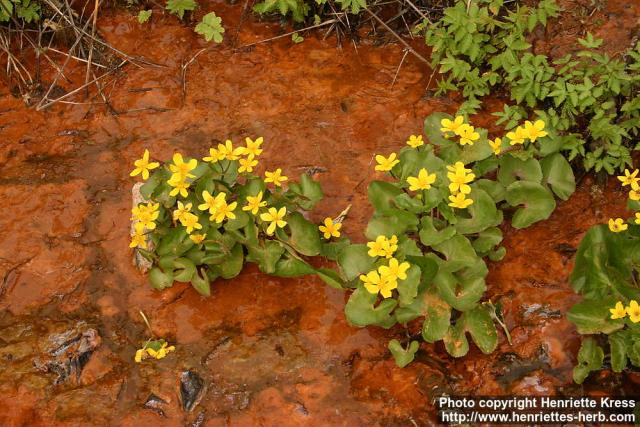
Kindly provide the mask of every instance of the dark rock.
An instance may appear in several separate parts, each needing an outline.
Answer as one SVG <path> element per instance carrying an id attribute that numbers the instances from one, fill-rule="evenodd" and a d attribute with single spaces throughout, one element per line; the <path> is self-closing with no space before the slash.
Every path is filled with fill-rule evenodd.
<path id="1" fill-rule="evenodd" d="M 76 383 L 78 383 L 82 370 L 87 363 L 93 352 L 101 344 L 101 339 L 96 329 L 88 327 L 86 323 L 81 321 L 71 328 L 61 333 L 48 335 L 45 351 L 45 356 L 34 358 L 34 366 L 39 370 L 45 372 L 51 372 L 57 374 L 54 384 L 59 384 L 70 380 Z"/>
<path id="2" fill-rule="evenodd" d="M 150 394 L 145 403 L 143 408 L 149 409 L 155 412 L 161 416 L 166 417 L 164 412 L 163 407 L 166 403 L 166 401 L 159 397 L 154 394 Z"/>
<path id="3" fill-rule="evenodd" d="M 183 409 L 187 411 L 192 411 L 198 404 L 204 395 L 205 387 L 204 381 L 194 370 L 189 370 L 182 373 L 180 377 L 180 398 Z"/>

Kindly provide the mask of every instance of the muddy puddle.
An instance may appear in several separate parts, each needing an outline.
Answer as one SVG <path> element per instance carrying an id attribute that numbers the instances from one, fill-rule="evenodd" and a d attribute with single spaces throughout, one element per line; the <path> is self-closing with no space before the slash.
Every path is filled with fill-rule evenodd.
<path id="1" fill-rule="evenodd" d="M 474 348 L 464 360 L 453 361 L 439 345 L 423 345 L 414 363 L 404 369 L 397 368 L 385 346 L 390 338 L 405 338 L 404 330 L 358 329 L 347 324 L 343 311 L 346 295 L 313 278 L 279 279 L 265 276 L 249 265 L 236 280 L 217 280 L 208 299 L 181 283 L 163 292 L 153 291 L 132 264 L 128 245 L 132 179 L 128 176 L 134 159 L 147 147 L 156 158 L 167 159 L 177 150 L 199 158 L 214 142 L 260 135 L 266 140 L 261 168 L 282 167 L 291 177 L 315 166 L 326 196 L 313 214 L 316 221 L 353 205 L 343 231 L 359 242 L 370 211 L 366 198 L 367 183 L 376 177 L 371 166 L 373 154 L 400 149 L 408 135 L 421 132 L 423 118 L 433 111 L 456 111 L 456 99 L 435 98 L 425 90 L 431 71 L 409 54 L 398 73 L 403 47 L 366 40 L 337 47 L 335 39 L 310 36 L 296 46 L 288 39 L 241 48 L 284 31 L 275 23 L 240 22 L 240 6 L 215 5 L 229 29 L 230 41 L 199 56 L 187 69 L 185 86 L 181 77 L 183 65 L 204 43 L 188 28 L 165 16 L 142 31 L 131 13 L 110 11 L 99 18 L 100 34 L 122 50 L 164 66 L 126 66 L 105 85 L 114 115 L 95 105 L 58 105 L 43 113 L 34 112 L 0 85 L 0 231 L 0 394 L 0 425 L 75 425 L 430 425 L 437 419 L 430 398 L 441 393 L 506 394 L 582 394 L 584 390 L 571 384 L 571 372 L 580 340 L 563 314 L 577 300 L 567 281 L 575 248 L 588 227 L 624 212 L 624 196 L 613 182 L 600 185 L 587 175 L 570 201 L 562 202 L 549 220 L 519 232 L 505 226 L 506 259 L 490 266 L 487 297 L 502 303 L 513 346 L 501 334 L 498 351 L 487 357 Z M 133 356 L 149 333 L 138 311 L 147 314 L 155 334 L 175 344 L 176 352 L 161 361 L 136 364 Z M 618 1 L 593 16 L 603 19 L 602 32 L 619 21 L 625 29 L 637 26 L 637 8 L 629 11 Z M 590 392 L 640 386 L 631 379 L 608 378 L 605 374 L 585 386 Z M 473 123 L 487 127 L 502 104 L 495 99 Z M 631 30 L 609 36 L 612 48 L 633 38 Z M 69 73 L 82 82 L 84 67 Z M 575 37 L 561 32 L 556 38 Z"/>

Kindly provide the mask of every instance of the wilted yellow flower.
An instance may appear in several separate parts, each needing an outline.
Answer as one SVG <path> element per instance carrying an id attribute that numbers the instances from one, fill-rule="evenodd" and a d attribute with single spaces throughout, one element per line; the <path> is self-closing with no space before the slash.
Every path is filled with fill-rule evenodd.
<path id="1" fill-rule="evenodd" d="M 631 300 L 629 304 L 630 305 L 626 307 L 626 311 L 629 316 L 629 318 L 633 323 L 637 323 L 640 322 L 640 306 L 636 300 Z"/>
<path id="2" fill-rule="evenodd" d="M 405 280 L 407 277 L 406 271 L 410 268 L 410 264 L 407 262 L 398 263 L 400 262 L 395 258 L 390 258 L 388 266 L 380 266 L 378 270 L 381 276 L 386 276 L 390 277 L 395 280 Z"/>
<path id="3" fill-rule="evenodd" d="M 239 156 L 243 150 L 242 148 L 233 148 L 233 144 L 231 140 L 226 140 L 224 144 L 218 144 L 218 148 L 219 158 L 222 160 L 226 159 L 229 160 L 238 160 Z"/>
<path id="4" fill-rule="evenodd" d="M 406 181 L 410 184 L 409 191 L 416 191 L 429 189 L 436 179 L 436 173 L 429 174 L 426 168 L 421 168 L 418 174 L 418 177 L 408 177 Z"/>
<path id="5" fill-rule="evenodd" d="M 609 310 L 611 314 L 611 319 L 617 319 L 624 318 L 626 315 L 626 309 L 623 305 L 622 302 L 618 301 L 615 306 L 614 308 L 609 309 Z"/>
<path id="6" fill-rule="evenodd" d="M 517 127 L 515 131 L 508 132 L 506 136 L 510 141 L 510 145 L 524 144 L 525 139 L 528 137 L 528 133 L 521 127 Z"/>
<path id="7" fill-rule="evenodd" d="M 377 164 L 374 169 L 377 171 L 389 171 L 400 161 L 395 157 L 397 157 L 396 153 L 391 153 L 387 159 L 381 155 L 376 155 L 375 158 Z"/>
<path id="8" fill-rule="evenodd" d="M 529 121 L 525 121 L 524 130 L 527 138 L 529 138 L 531 142 L 535 142 L 537 138 L 541 138 L 547 136 L 547 132 L 543 130 L 545 126 L 545 122 L 541 120 L 537 120 L 533 123 Z"/>
<path id="9" fill-rule="evenodd" d="M 240 167 L 238 168 L 238 172 L 242 173 L 246 172 L 249 173 L 253 172 L 254 168 L 258 163 L 258 160 L 255 160 L 253 154 L 249 154 L 246 158 L 240 158 L 239 161 Z"/>
<path id="10" fill-rule="evenodd" d="M 500 138 L 496 138 L 493 140 L 488 140 L 488 142 L 494 153 L 494 154 L 498 155 L 501 151 L 502 139 Z"/>
<path id="11" fill-rule="evenodd" d="M 185 213 L 180 221 L 181 223 L 186 229 L 187 234 L 191 234 L 191 232 L 195 229 L 197 230 L 202 229 L 202 225 L 198 221 L 198 216 L 192 213 Z"/>
<path id="12" fill-rule="evenodd" d="M 460 145 L 473 145 L 475 141 L 479 139 L 479 133 L 475 131 L 473 126 L 466 124 L 462 124 L 458 129 L 456 133 L 460 138 L 460 142 L 459 140 Z"/>
<path id="13" fill-rule="evenodd" d="M 640 199 L 640 191 L 632 189 L 631 189 L 628 196 L 630 200 L 637 201 L 639 201 Z"/>
<path id="14" fill-rule="evenodd" d="M 616 177 L 621 181 L 623 187 L 629 185 L 636 190 L 640 189 L 640 185 L 637 183 L 640 181 L 640 177 L 638 177 L 639 170 L 636 169 L 632 172 L 625 168 L 624 175 Z"/>
<path id="15" fill-rule="evenodd" d="M 636 212 L 635 215 L 635 219 L 634 221 L 635 223 L 640 225 L 640 212 Z"/>
<path id="16" fill-rule="evenodd" d="M 192 203 L 187 203 L 186 205 L 179 201 L 177 202 L 178 208 L 179 209 L 174 210 L 173 213 L 173 220 L 176 221 L 180 221 L 184 214 L 190 212 L 192 207 Z"/>
<path id="17" fill-rule="evenodd" d="M 258 213 L 260 208 L 266 206 L 267 202 L 262 200 L 263 194 L 261 190 L 256 196 L 247 196 L 246 201 L 247 199 L 247 204 L 241 209 L 244 211 L 248 211 L 255 215 Z"/>
<path id="18" fill-rule="evenodd" d="M 134 359 L 136 363 L 140 363 L 143 360 L 150 357 L 158 360 L 163 358 L 167 356 L 169 352 L 175 351 L 175 346 L 168 346 L 168 343 L 162 340 L 146 342 L 143 348 L 137 350 Z"/>
<path id="19" fill-rule="evenodd" d="M 192 241 L 196 244 L 199 244 L 203 242 L 206 237 L 206 233 L 204 234 L 192 234 L 189 236 Z"/>
<path id="20" fill-rule="evenodd" d="M 459 192 L 460 193 L 453 194 L 449 196 L 450 203 L 447 204 L 450 206 L 456 208 L 464 209 L 473 204 L 473 200 L 466 197 L 465 193 Z"/>
<path id="21" fill-rule="evenodd" d="M 277 168 L 274 172 L 265 171 L 265 175 L 266 177 L 264 181 L 266 183 L 273 183 L 276 187 L 280 187 L 284 182 L 288 180 L 287 176 L 282 175 L 282 171 L 281 168 Z"/>
<path id="22" fill-rule="evenodd" d="M 616 233 L 619 232 L 624 231 L 628 229 L 628 225 L 623 222 L 625 221 L 621 218 L 618 218 L 614 219 L 610 218 L 608 222 L 608 226 L 610 230 L 611 231 Z"/>
<path id="23" fill-rule="evenodd" d="M 142 174 L 142 179 L 146 181 L 149 177 L 149 171 L 158 167 L 159 166 L 159 162 L 149 162 L 149 152 L 146 148 L 141 159 L 134 161 L 135 168 L 130 174 L 131 177 L 139 175 L 137 174 Z"/>
<path id="24" fill-rule="evenodd" d="M 287 212 L 286 207 L 283 207 L 278 210 L 274 207 L 270 207 L 267 212 L 260 215 L 260 220 L 270 223 L 267 228 L 266 233 L 271 236 L 276 230 L 276 228 L 284 228 L 287 223 L 284 219 Z"/>
<path id="25" fill-rule="evenodd" d="M 325 239 L 329 239 L 332 237 L 340 237 L 341 234 L 339 230 L 342 226 L 341 222 L 334 223 L 332 218 L 328 217 L 324 219 L 324 224 L 319 226 L 319 230 L 323 233 Z"/>
<path id="26" fill-rule="evenodd" d="M 190 173 L 190 172 L 197 167 L 197 159 L 192 159 L 185 163 L 182 156 L 180 153 L 175 153 L 172 159 L 173 164 L 169 165 L 169 169 L 173 174 L 178 176 L 182 179 L 191 178 L 196 177 Z"/>
<path id="27" fill-rule="evenodd" d="M 424 145 L 424 143 L 422 135 L 411 135 L 407 141 L 406 143 L 413 148 L 416 148 L 420 146 Z"/>
<path id="28" fill-rule="evenodd" d="M 257 157 L 262 153 L 263 149 L 260 148 L 263 142 L 263 137 L 258 137 L 254 142 L 250 137 L 245 138 L 245 143 L 246 147 L 240 147 L 240 154 L 249 156 L 250 155 Z"/>
<path id="29" fill-rule="evenodd" d="M 440 131 L 447 137 L 451 134 L 457 134 L 457 132 L 464 122 L 464 116 L 456 116 L 454 120 L 446 119 L 447 118 L 442 119 L 440 123 L 442 127 L 441 127 Z"/>

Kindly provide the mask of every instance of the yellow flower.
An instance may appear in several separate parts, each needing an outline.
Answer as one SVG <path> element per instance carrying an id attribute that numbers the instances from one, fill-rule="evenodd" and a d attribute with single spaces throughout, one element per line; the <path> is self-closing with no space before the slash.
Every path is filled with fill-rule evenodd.
<path id="1" fill-rule="evenodd" d="M 206 233 L 204 234 L 192 234 L 189 236 L 192 241 L 196 244 L 200 244 L 206 237 Z"/>
<path id="2" fill-rule="evenodd" d="M 448 119 L 442 119 L 440 123 L 442 127 L 440 129 L 446 137 L 450 135 L 450 133 L 457 134 L 458 129 L 463 125 L 464 121 L 464 116 L 456 116 L 453 121 Z"/>
<path id="3" fill-rule="evenodd" d="M 419 170 L 418 177 L 408 177 L 406 181 L 410 184 L 409 191 L 416 191 L 429 189 L 436 179 L 436 173 L 430 174 L 428 173 L 427 169 L 423 168 Z"/>
<path id="4" fill-rule="evenodd" d="M 396 236 L 394 235 L 388 240 L 385 235 L 381 235 L 376 237 L 376 241 L 368 242 L 367 245 L 369 248 L 368 255 L 372 257 L 382 257 L 391 258 L 398 247 L 397 244 L 398 241 Z"/>
<path id="5" fill-rule="evenodd" d="M 420 146 L 424 145 L 424 143 L 422 135 L 411 135 L 407 141 L 406 143 L 413 148 L 416 148 Z"/>
<path id="6" fill-rule="evenodd" d="M 622 303 L 623 302 L 618 301 L 615 306 L 614 308 L 609 309 L 609 310 L 611 314 L 611 319 L 617 319 L 624 318 L 626 315 L 626 310 Z"/>
<path id="7" fill-rule="evenodd" d="M 278 210 L 274 207 L 270 207 L 267 212 L 260 215 L 260 220 L 270 223 L 266 231 L 268 235 L 272 235 L 275 231 L 277 227 L 282 228 L 288 223 L 284 219 L 287 212 L 286 207 L 283 207 Z"/>
<path id="8" fill-rule="evenodd" d="M 142 228 L 147 228 L 148 230 L 152 230 L 156 228 L 155 220 L 159 217 L 159 204 L 147 203 L 147 205 L 139 205 L 133 208 L 132 211 L 133 217 L 131 218 L 138 221 Z"/>
<path id="9" fill-rule="evenodd" d="M 198 205 L 198 209 L 203 211 L 208 210 L 210 214 L 213 214 L 216 210 L 221 198 L 226 198 L 226 193 L 221 192 L 215 197 L 205 190 L 202 194 L 203 200 L 204 198 L 204 203 Z"/>
<path id="10" fill-rule="evenodd" d="M 640 225 L 640 212 L 636 212 L 635 215 L 635 219 L 634 221 L 635 223 Z"/>
<path id="11" fill-rule="evenodd" d="M 158 360 L 163 358 L 167 356 L 166 355 L 172 351 L 175 351 L 175 346 L 169 346 L 165 341 L 157 351 L 151 348 L 146 348 L 146 352 L 152 357 L 153 357 Z"/>
<path id="12" fill-rule="evenodd" d="M 629 193 L 629 199 L 635 201 L 639 201 L 640 199 L 640 191 L 632 189 Z"/>
<path id="13" fill-rule="evenodd" d="M 137 226 L 139 223 L 135 226 L 135 233 L 131 238 L 131 242 L 129 246 L 130 248 L 134 248 L 139 247 L 137 248 L 147 249 L 147 244 L 146 239 L 142 231 L 143 228 Z"/>
<path id="14" fill-rule="evenodd" d="M 630 305 L 626 307 L 626 311 L 629 316 L 629 318 L 633 323 L 637 323 L 640 322 L 640 306 L 636 300 L 631 300 L 629 304 Z"/>
<path id="15" fill-rule="evenodd" d="M 249 173 L 253 172 L 254 167 L 258 164 L 258 160 L 254 160 L 254 154 L 250 154 L 245 158 L 240 158 L 239 160 L 240 166 L 237 171 L 241 173 L 245 172 Z"/>
<path id="16" fill-rule="evenodd" d="M 475 180 L 475 174 L 471 173 L 470 169 L 465 168 L 462 162 L 459 161 L 452 165 L 447 166 L 448 171 L 447 176 L 450 182 L 449 187 L 450 192 L 454 195 L 458 193 L 467 194 L 471 193 L 471 187 L 467 184 Z"/>
<path id="17" fill-rule="evenodd" d="M 340 222 L 336 223 L 333 222 L 332 218 L 328 217 L 324 219 L 324 225 L 320 225 L 319 228 L 320 232 L 324 233 L 324 238 L 329 239 L 332 237 L 340 237 L 341 234 L 339 230 L 342 226 Z"/>
<path id="18" fill-rule="evenodd" d="M 509 132 L 508 132 L 506 136 L 510 141 L 510 145 L 523 144 L 528 135 L 522 127 L 517 127 L 515 131 Z"/>
<path id="19" fill-rule="evenodd" d="M 189 173 L 197 167 L 197 159 L 192 159 L 185 163 L 181 154 L 179 153 L 175 153 L 172 159 L 174 163 L 168 166 L 170 170 L 174 176 L 178 176 L 183 179 L 196 177 Z"/>
<path id="20" fill-rule="evenodd" d="M 174 210 L 173 213 L 173 220 L 175 221 L 179 221 L 184 215 L 186 213 L 190 212 L 192 207 L 192 203 L 187 203 L 185 206 L 182 202 L 178 201 L 178 209 Z"/>
<path id="21" fill-rule="evenodd" d="M 392 290 L 397 288 L 397 281 L 389 276 L 380 276 L 376 270 L 370 272 L 366 275 L 361 275 L 359 280 L 363 281 L 365 289 L 370 293 L 376 295 L 379 293 L 384 297 L 382 298 L 389 298 L 392 294 Z"/>
<path id="22" fill-rule="evenodd" d="M 256 196 L 247 196 L 246 201 L 247 199 L 247 204 L 241 209 L 244 211 L 248 211 L 255 215 L 258 213 L 260 208 L 266 206 L 267 202 L 266 201 L 262 201 L 263 193 L 261 190 Z"/>
<path id="23" fill-rule="evenodd" d="M 537 120 L 533 123 L 529 121 L 525 121 L 524 131 L 526 135 L 532 143 L 536 141 L 537 138 L 541 138 L 547 136 L 547 132 L 543 130 L 545 126 L 545 122 L 541 120 Z"/>
<path id="24" fill-rule="evenodd" d="M 214 163 L 224 159 L 224 156 L 221 156 L 221 153 L 215 148 L 210 148 L 209 150 L 209 154 L 211 154 L 207 157 L 204 157 L 203 160 L 207 162 Z"/>
<path id="25" fill-rule="evenodd" d="M 400 161 L 395 157 L 397 157 L 396 153 L 391 153 L 387 159 L 381 155 L 376 155 L 375 158 L 377 164 L 374 169 L 377 171 L 389 171 Z"/>
<path id="26" fill-rule="evenodd" d="M 220 161 L 225 159 L 230 160 L 238 160 L 239 156 L 243 150 L 242 148 L 238 148 L 234 149 L 233 144 L 231 140 L 226 140 L 224 144 L 218 144 L 218 150 Z"/>
<path id="27" fill-rule="evenodd" d="M 136 363 L 141 363 L 141 362 L 145 357 L 147 353 L 146 354 L 146 349 L 138 349 L 136 352 L 135 357 L 134 359 Z"/>
<path id="28" fill-rule="evenodd" d="M 475 131 L 473 126 L 466 124 L 462 124 L 464 125 L 460 126 L 456 133 L 460 138 L 459 145 L 473 145 L 475 141 L 479 139 L 479 133 Z"/>
<path id="29" fill-rule="evenodd" d="M 134 359 L 136 363 L 139 363 L 143 360 L 149 357 L 152 357 L 159 360 L 167 356 L 167 354 L 175 350 L 175 346 L 170 346 L 163 340 L 157 340 L 159 341 L 147 342 L 142 348 L 137 350 Z M 157 347 L 156 351 L 153 347 Z"/>
<path id="30" fill-rule="evenodd" d="M 130 174 L 131 177 L 139 175 L 137 174 L 142 174 L 143 181 L 149 179 L 149 171 L 158 167 L 160 163 L 154 162 L 149 162 L 149 152 L 146 148 L 142 158 L 134 162 L 135 168 Z"/>
<path id="31" fill-rule="evenodd" d="M 450 206 L 456 208 L 464 209 L 473 204 L 473 200 L 471 199 L 467 199 L 465 194 L 461 192 L 449 196 L 450 203 L 447 204 Z"/>
<path id="32" fill-rule="evenodd" d="M 264 181 L 266 183 L 273 183 L 276 187 L 280 187 L 284 182 L 288 180 L 287 176 L 282 175 L 282 171 L 281 168 L 277 168 L 274 172 L 265 171 L 265 175 L 266 177 Z"/>
<path id="33" fill-rule="evenodd" d="M 188 189 L 190 185 L 183 176 L 177 173 L 174 173 L 167 182 L 171 187 L 174 187 L 169 194 L 174 197 L 179 194 L 183 197 L 188 197 Z"/>
<path id="34" fill-rule="evenodd" d="M 494 154 L 498 155 L 501 151 L 502 139 L 500 138 L 495 138 L 495 140 L 488 140 L 488 142 L 494 153 Z"/>
<path id="35" fill-rule="evenodd" d="M 395 280 L 405 280 L 407 277 L 406 271 L 410 268 L 410 264 L 407 262 L 398 263 L 400 262 L 395 258 L 390 258 L 388 266 L 380 266 L 378 270 L 382 276 L 387 276 Z"/>
<path id="36" fill-rule="evenodd" d="M 260 148 L 263 142 L 263 137 L 258 137 L 254 142 L 250 137 L 245 138 L 245 143 L 246 147 L 240 147 L 239 150 L 240 150 L 239 154 L 246 155 L 251 155 L 255 157 L 259 156 L 262 152 L 264 150 Z"/>
<path id="37" fill-rule="evenodd" d="M 608 222 L 609 230 L 616 233 L 627 230 L 628 226 L 629 225 L 625 224 L 622 218 L 618 218 L 614 219 L 610 218 Z"/>
<path id="38" fill-rule="evenodd" d="M 197 230 L 202 229 L 202 225 L 198 223 L 198 216 L 192 213 L 185 213 L 185 215 L 181 218 L 180 222 L 186 229 L 187 234 L 191 234 L 191 232 L 195 229 Z"/>
<path id="39" fill-rule="evenodd" d="M 235 220 L 236 216 L 233 212 L 237 206 L 237 202 L 227 203 L 224 196 L 219 202 L 215 211 L 210 217 L 210 220 L 214 220 L 218 223 L 222 223 L 226 218 Z M 226 196 L 226 193 L 220 193 L 218 196 L 222 194 Z M 218 197 L 215 198 L 218 199 Z"/>
<path id="40" fill-rule="evenodd" d="M 621 181 L 623 187 L 624 186 L 630 185 L 633 189 L 638 190 L 639 185 L 637 181 L 640 181 L 640 177 L 637 176 L 639 171 L 640 170 L 636 169 L 632 172 L 625 168 L 624 175 L 616 177 Z"/>

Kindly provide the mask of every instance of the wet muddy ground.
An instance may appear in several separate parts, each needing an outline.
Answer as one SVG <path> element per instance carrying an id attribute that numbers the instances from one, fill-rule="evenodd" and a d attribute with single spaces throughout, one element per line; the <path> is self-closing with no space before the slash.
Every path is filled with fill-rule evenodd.
<path id="1" fill-rule="evenodd" d="M 107 12 L 98 20 L 101 34 L 121 50 L 153 60 L 164 67 L 126 67 L 105 87 L 117 116 L 96 105 L 58 105 L 40 114 L 0 87 L 0 269 L 0 425 L 326 425 L 428 425 L 436 420 L 431 398 L 441 392 L 464 394 L 580 394 L 640 385 L 604 374 L 583 388 L 572 385 L 571 370 L 580 340 L 563 314 L 577 300 L 568 283 L 573 254 L 585 230 L 623 212 L 625 196 L 613 182 L 599 186 L 587 175 L 570 201 L 562 202 L 549 220 L 519 232 L 504 226 L 507 257 L 489 268 L 488 297 L 503 304 L 513 347 L 501 333 L 499 350 L 487 357 L 474 348 L 464 360 L 451 360 L 439 345 L 423 345 L 414 363 L 402 370 L 396 367 L 385 346 L 390 338 L 405 338 L 403 330 L 358 329 L 347 324 L 342 310 L 347 296 L 314 278 L 280 279 L 265 276 L 249 265 L 237 279 L 216 282 L 208 299 L 181 283 L 163 292 L 153 291 L 132 264 L 128 246 L 132 180 L 128 175 L 133 161 L 148 147 L 154 157 L 167 160 L 175 150 L 200 158 L 212 144 L 228 137 L 238 141 L 247 136 L 264 136 L 266 143 L 261 168 L 282 167 L 291 177 L 314 165 L 326 170 L 318 175 L 327 195 L 313 215 L 318 220 L 354 205 L 343 230 L 358 242 L 370 211 L 365 197 L 367 184 L 374 177 L 372 154 L 400 149 L 409 134 L 420 133 L 424 117 L 434 111 L 456 111 L 456 99 L 435 99 L 425 90 L 431 70 L 409 55 L 395 77 L 404 50 L 398 45 L 375 46 L 371 39 L 337 48 L 334 40 L 309 36 L 296 46 L 287 38 L 241 50 L 231 47 L 237 29 L 236 48 L 280 33 L 279 23 L 256 23 L 252 16 L 240 26 L 239 6 L 214 5 L 228 27 L 228 42 L 203 54 L 188 67 L 185 97 L 180 67 L 204 44 L 192 30 L 165 16 L 142 30 L 131 12 Z M 539 43 L 540 48 L 561 46 L 581 33 L 580 25 L 607 37 L 607 47 L 614 52 L 636 35 L 640 7 L 613 0 L 580 23 L 578 16 Z M 134 364 L 134 352 L 149 335 L 138 311 L 149 317 L 154 333 L 176 345 L 176 352 L 161 361 Z M 496 99 L 472 122 L 487 127 L 492 121 L 488 113 L 502 108 Z M 83 82 L 84 67 L 69 73 Z"/>

